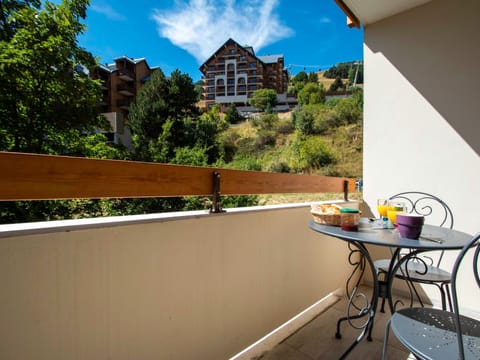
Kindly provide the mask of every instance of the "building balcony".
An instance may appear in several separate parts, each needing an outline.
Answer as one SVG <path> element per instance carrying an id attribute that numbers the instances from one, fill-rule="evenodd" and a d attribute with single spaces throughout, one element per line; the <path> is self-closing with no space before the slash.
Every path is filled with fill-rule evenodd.
<path id="1" fill-rule="evenodd" d="M 124 68 L 120 68 L 119 70 L 118 68 L 118 75 L 120 79 L 130 82 L 135 81 L 135 73 L 132 71 L 128 70 Z"/>
<path id="2" fill-rule="evenodd" d="M 340 292 L 349 271 L 346 247 L 339 240 L 319 237 L 308 229 L 309 207 L 305 205 L 229 210 L 223 214 L 210 214 L 204 211 L 83 220 L 61 221 L 46 223 L 0 226 L 1 235 L 3 299 L 0 311 L 3 320 L 0 327 L 4 335 L 0 340 L 2 350 L 10 359 L 75 358 L 82 354 L 88 358 L 139 359 L 157 358 L 196 359 L 228 359 L 318 301 L 317 310 L 324 309 L 339 296 L 332 294 L 332 290 Z M 29 343 L 26 347 L 14 346 L 18 342 Z M 331 267 L 335 263 L 335 275 L 331 276 Z"/>
<path id="3" fill-rule="evenodd" d="M 230 358 L 313 304 L 318 310 L 326 308 L 341 290 L 350 270 L 347 260 L 348 250 L 343 242 L 312 232 L 307 226 L 311 218 L 309 203 L 274 206 L 231 209 L 218 213 L 199 211 L 5 225 L 0 226 L 0 240 L 2 292 L 0 349 L 5 358 L 19 359 L 58 358 L 66 359 L 80 357 L 125 359 L 129 358 L 224 359 Z M 346 187 L 354 190 L 354 181 L 327 177 L 264 173 L 230 170 L 26 154 L 0 153 L 0 164 L 8 175 L 1 178 L 0 200 L 54 198 L 157 196 L 208 194 L 212 192 L 212 173 L 217 170 L 221 194 L 273 191 L 302 192 L 306 189 L 323 192 L 340 192 Z M 29 346 L 17 346 L 20 342 Z"/>
<path id="4" fill-rule="evenodd" d="M 117 100 L 117 107 L 122 108 L 120 109 L 128 110 L 132 101 L 132 99 L 128 98 L 130 99 L 121 99 Z"/>
<path id="5" fill-rule="evenodd" d="M 127 84 L 129 83 L 126 83 L 122 84 L 118 84 L 117 87 L 117 91 L 121 94 L 127 96 L 134 96 L 135 94 L 135 87 L 132 85 Z"/>

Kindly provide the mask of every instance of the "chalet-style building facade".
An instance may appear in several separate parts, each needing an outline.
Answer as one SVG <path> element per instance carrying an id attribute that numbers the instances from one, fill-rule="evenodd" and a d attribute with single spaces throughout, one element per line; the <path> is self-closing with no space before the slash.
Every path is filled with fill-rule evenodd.
<path id="1" fill-rule="evenodd" d="M 276 55 L 256 56 L 252 47 L 239 45 L 234 39 L 229 39 L 199 68 L 203 75 L 203 90 L 201 107 L 209 108 L 218 103 L 224 108 L 232 104 L 242 107 L 247 107 L 249 99 L 257 89 L 268 88 L 275 90 L 280 97 L 285 99 L 288 87 L 288 74 L 285 68 L 283 55 Z"/>
<path id="2" fill-rule="evenodd" d="M 102 80 L 103 95 L 100 112 L 107 118 L 110 123 L 112 128 L 112 132 L 106 134 L 110 141 L 117 143 L 121 141 L 125 146 L 130 147 L 131 143 L 131 135 L 129 129 L 125 125 L 125 121 L 128 116 L 130 104 L 135 101 L 139 89 L 150 77 L 153 71 L 157 70 L 159 67 L 150 67 L 144 58 L 130 58 L 126 56 L 116 58 L 112 64 L 101 65 L 95 69 L 93 77 Z"/>

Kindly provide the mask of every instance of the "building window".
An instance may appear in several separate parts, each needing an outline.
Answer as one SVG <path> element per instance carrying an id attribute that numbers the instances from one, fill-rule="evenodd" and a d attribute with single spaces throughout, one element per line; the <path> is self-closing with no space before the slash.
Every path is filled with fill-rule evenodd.
<path id="1" fill-rule="evenodd" d="M 248 82 L 249 84 L 254 83 L 258 82 L 257 81 L 257 78 L 255 77 L 250 77 L 249 79 L 248 77 Z"/>
<path id="2" fill-rule="evenodd" d="M 235 54 L 236 52 L 236 50 L 234 49 L 230 49 L 229 52 L 229 54 Z"/>
<path id="3" fill-rule="evenodd" d="M 246 56 L 240 56 L 240 59 L 238 60 L 242 61 L 246 61 Z"/>
<path id="4" fill-rule="evenodd" d="M 214 94 L 208 94 L 207 99 L 209 100 L 213 100 L 215 98 Z"/>
<path id="5" fill-rule="evenodd" d="M 227 84 L 231 85 L 235 84 L 235 79 L 228 79 L 227 82 Z"/>
<path id="6" fill-rule="evenodd" d="M 214 91 L 214 87 L 208 87 L 208 93 L 213 93 Z"/>
<path id="7" fill-rule="evenodd" d="M 228 86 L 228 91 L 229 95 L 231 93 L 233 94 L 235 91 L 235 87 L 233 86 Z"/>
<path id="8" fill-rule="evenodd" d="M 215 70 L 215 66 L 213 65 L 209 65 L 208 67 L 208 71 L 214 71 Z"/>
<path id="9" fill-rule="evenodd" d="M 238 80 L 238 84 L 245 84 L 245 78 L 241 77 L 243 78 L 239 78 Z"/>
<path id="10" fill-rule="evenodd" d="M 248 90 L 253 90 L 254 92 L 257 88 L 257 86 L 255 85 L 249 85 L 248 88 Z"/>
<path id="11" fill-rule="evenodd" d="M 256 68 L 257 67 L 257 63 L 255 62 L 250 62 L 249 64 L 249 68 Z"/>
<path id="12" fill-rule="evenodd" d="M 225 85 L 224 80 L 222 79 L 218 79 L 217 82 L 217 86 L 221 86 Z"/>
<path id="13" fill-rule="evenodd" d="M 214 81 L 215 80 L 211 79 L 209 81 L 208 79 L 207 85 L 211 86 L 214 85 Z"/>

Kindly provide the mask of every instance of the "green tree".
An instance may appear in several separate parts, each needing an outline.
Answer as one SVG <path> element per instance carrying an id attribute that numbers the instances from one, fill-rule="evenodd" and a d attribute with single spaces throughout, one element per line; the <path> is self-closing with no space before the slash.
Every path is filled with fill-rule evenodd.
<path id="1" fill-rule="evenodd" d="M 304 71 L 301 71 L 295 75 L 292 80 L 294 83 L 298 83 L 300 82 L 305 83 L 307 82 L 309 78 L 308 74 Z"/>
<path id="2" fill-rule="evenodd" d="M 255 91 L 252 96 L 248 101 L 250 105 L 261 110 L 261 111 L 265 111 L 269 106 L 272 108 L 276 105 L 277 101 L 277 95 L 274 89 L 262 88 L 264 89 L 259 89 Z"/>
<path id="3" fill-rule="evenodd" d="M 292 115 L 292 119 L 293 127 L 301 133 L 301 134 L 308 135 L 312 134 L 313 132 L 314 117 L 313 117 L 312 113 L 302 108 L 298 108 L 293 111 Z"/>
<path id="4" fill-rule="evenodd" d="M 316 83 L 307 83 L 303 88 L 298 94 L 297 100 L 300 105 L 315 104 L 319 104 L 324 102 L 324 90 L 323 85 Z"/>
<path id="5" fill-rule="evenodd" d="M 225 114 L 225 119 L 228 123 L 232 124 L 236 124 L 240 122 L 243 118 L 238 111 L 234 103 L 228 109 L 226 115 Z"/>
<path id="6" fill-rule="evenodd" d="M 306 172 L 310 173 L 312 170 L 331 165 L 336 162 L 335 156 L 330 148 L 322 139 L 317 136 L 306 136 L 298 133 L 292 142 L 289 149 L 291 153 L 290 159 L 290 167 L 296 172 Z"/>
<path id="7" fill-rule="evenodd" d="M 332 67 L 326 71 L 325 70 L 324 76 L 327 78 L 334 78 L 339 77 L 343 79 L 345 79 L 348 77 L 348 73 L 353 63 L 352 62 L 348 62 L 346 63 L 340 63 Z"/>
<path id="8" fill-rule="evenodd" d="M 308 75 L 308 82 L 314 83 L 318 83 L 318 74 L 315 72 L 310 72 Z"/>
<path id="9" fill-rule="evenodd" d="M 37 9 L 40 8 L 41 0 L 25 0 L 21 1 L 15 0 L 2 0 L 0 3 L 0 41 L 9 41 L 14 35 L 18 28 L 22 27 L 21 19 L 19 19 L 13 16 L 16 12 L 20 10 L 25 8 L 32 7 Z"/>
<path id="10" fill-rule="evenodd" d="M 164 162 L 173 157 L 175 148 L 192 145 L 189 142 L 193 136 L 191 130 L 187 125 L 192 123 L 185 120 L 191 118 L 196 119 L 200 111 L 196 108 L 197 96 L 192 79 L 187 75 L 175 70 L 168 79 L 160 69 L 153 73 L 150 80 L 140 90 L 137 97 L 136 103 L 131 105 L 128 121 L 128 125 L 132 132 L 132 139 L 135 150 L 135 159 L 147 161 L 159 159 L 157 151 L 163 154 L 161 158 Z"/>
<path id="11" fill-rule="evenodd" d="M 345 89 L 345 84 L 344 86 L 343 82 L 340 77 L 336 77 L 334 82 L 330 85 L 329 90 L 329 92 L 335 92 L 339 90 Z"/>
<path id="12" fill-rule="evenodd" d="M 361 91 L 357 91 L 353 97 L 342 99 L 335 105 L 335 111 L 337 119 L 337 123 L 342 124 L 347 124 L 360 123 L 363 118 L 363 95 Z"/>
<path id="13" fill-rule="evenodd" d="M 64 0 L 59 5 L 47 2 L 39 9 L 35 7 L 39 2 L 2 2 L 2 20 L 6 26 L 1 32 L 3 39 L 0 43 L 0 129 L 0 142 L 1 150 L 61 154 L 69 154 L 70 137 L 93 131 L 98 128 L 105 128 L 109 125 L 103 117 L 98 116 L 98 106 L 101 96 L 101 88 L 98 81 L 90 79 L 88 72 L 96 66 L 96 62 L 92 54 L 78 46 L 77 37 L 84 32 L 84 26 L 81 22 L 85 17 L 89 0 Z"/>
<path id="14" fill-rule="evenodd" d="M 207 156 L 207 164 L 213 164 L 221 158 L 222 152 L 219 135 L 222 131 L 226 130 L 229 126 L 227 122 L 221 118 L 218 107 L 214 107 L 207 112 L 201 115 L 194 123 L 191 127 L 193 131 L 189 144 L 195 144 L 189 146 L 195 146 L 204 149 Z"/>
<path id="15" fill-rule="evenodd" d="M 64 0 L 59 4 L 37 1 L 20 1 L 2 0 L 0 7 L 0 150 L 83 156 L 102 158 L 126 158 L 124 149 L 107 144 L 106 137 L 94 130 L 109 127 L 108 122 L 98 115 L 98 105 L 101 98 L 100 82 L 90 79 L 89 73 L 97 64 L 92 54 L 78 46 L 77 37 L 83 33 L 85 28 L 81 22 L 85 17 L 89 0 Z M 3 202 L 0 206 L 0 222 L 15 222 L 109 215 L 114 213 L 113 203 L 107 200 L 78 200 L 74 201 L 41 201 Z"/>

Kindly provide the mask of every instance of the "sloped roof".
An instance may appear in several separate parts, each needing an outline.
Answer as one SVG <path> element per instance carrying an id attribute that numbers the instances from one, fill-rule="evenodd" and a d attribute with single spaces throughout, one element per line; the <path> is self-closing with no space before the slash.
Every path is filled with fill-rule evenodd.
<path id="1" fill-rule="evenodd" d="M 274 55 L 256 56 L 252 46 L 243 46 L 234 40 L 230 38 L 227 41 L 215 51 L 204 63 L 200 65 L 199 69 L 201 71 L 205 64 L 209 62 L 212 58 L 216 57 L 217 53 L 224 47 L 230 43 L 234 43 L 235 44 L 240 48 L 241 48 L 259 60 L 261 63 L 266 64 L 277 63 L 279 58 L 283 58 L 283 55 Z"/>
<path id="2" fill-rule="evenodd" d="M 245 47 L 244 45 L 244 49 L 252 55 L 256 56 L 254 50 L 252 46 L 250 46 L 246 45 Z"/>
<path id="3" fill-rule="evenodd" d="M 150 70 L 155 70 L 159 68 L 158 66 L 152 67 L 150 67 L 145 57 L 139 58 L 131 58 L 127 56 L 121 56 L 114 59 L 115 62 L 119 60 L 125 60 L 135 65 L 141 62 L 145 62 L 145 63 Z M 105 69 L 107 69 L 112 72 L 116 70 L 117 70 L 116 63 L 110 63 L 112 64 L 99 65 Z"/>
<path id="4" fill-rule="evenodd" d="M 217 56 L 216 55 L 221 49 L 227 45 L 232 42 L 237 45 L 237 46 L 246 49 L 243 47 L 238 43 L 234 40 L 230 38 L 218 48 L 204 63 L 200 65 L 200 69 L 213 58 Z"/>
<path id="5" fill-rule="evenodd" d="M 272 55 L 258 56 L 258 60 L 259 59 L 266 64 L 277 63 L 279 59 L 283 58 L 284 57 L 282 54 L 278 54 L 276 55 Z"/>

